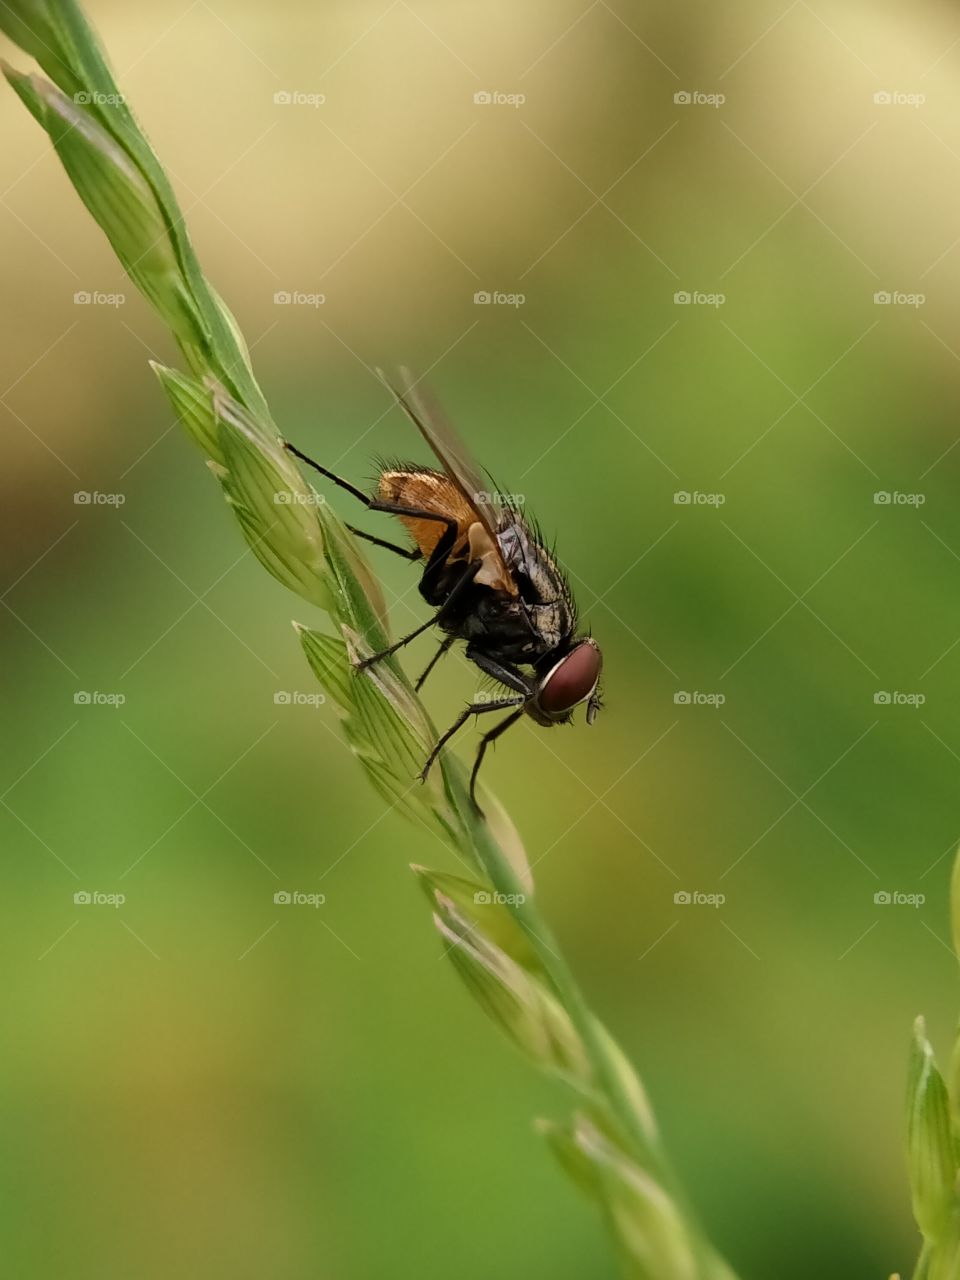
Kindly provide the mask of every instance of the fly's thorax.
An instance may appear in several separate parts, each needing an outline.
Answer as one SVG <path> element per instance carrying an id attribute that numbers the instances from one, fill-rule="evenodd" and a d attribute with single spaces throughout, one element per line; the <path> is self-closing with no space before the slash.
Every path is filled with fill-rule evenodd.
<path id="1" fill-rule="evenodd" d="M 550 617 L 549 627 L 559 639 L 571 633 L 573 612 L 568 585 L 560 568 L 547 550 L 520 521 L 513 521 L 498 532 L 498 539 L 505 563 L 517 579 L 521 597 L 530 605 L 552 609 L 552 614 L 542 613 L 545 622 Z"/>
<path id="2" fill-rule="evenodd" d="M 472 605 L 463 621 L 460 631 L 464 638 L 474 642 L 488 655 L 501 661 L 530 665 L 538 661 L 548 649 L 535 629 L 530 614 L 530 608 L 522 600 L 482 588 L 475 589 Z"/>

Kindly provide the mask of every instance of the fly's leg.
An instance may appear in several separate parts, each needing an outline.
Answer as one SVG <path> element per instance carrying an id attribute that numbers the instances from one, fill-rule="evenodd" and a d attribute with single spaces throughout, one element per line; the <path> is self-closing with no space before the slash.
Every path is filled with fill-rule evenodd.
<path id="1" fill-rule="evenodd" d="M 475 808 L 482 814 L 480 807 L 476 799 L 475 790 L 478 775 L 484 756 L 489 745 L 497 740 L 501 735 L 521 718 L 523 714 L 523 708 L 521 707 L 512 713 L 491 730 L 485 734 L 481 740 L 470 778 L 470 798 Z"/>
<path id="2" fill-rule="evenodd" d="M 528 693 L 523 693 L 488 702 L 469 703 L 454 723 L 438 740 L 427 759 L 419 776 L 421 781 L 425 781 L 433 764 L 445 745 L 467 721 L 471 715 L 478 715 L 511 708 L 520 707 L 528 700 Z"/>
<path id="3" fill-rule="evenodd" d="M 431 520 L 446 525 L 445 536 L 452 533 L 447 548 L 455 542 L 457 526 L 456 522 L 435 512 L 429 512 L 396 504 L 382 503 L 370 497 L 356 486 L 318 463 L 289 442 L 284 442 L 284 448 L 312 468 L 360 501 L 370 510 L 399 515 L 403 514 L 420 519 Z M 409 549 L 367 533 L 351 525 L 346 525 L 350 532 L 373 544 L 389 550 L 409 560 L 413 561 L 423 558 L 420 549 Z"/>
<path id="4" fill-rule="evenodd" d="M 289 442 L 284 442 L 284 448 L 312 468 L 359 500 L 366 506 L 370 505 L 371 499 L 361 490 L 348 481 L 340 477 L 311 458 Z"/>
<path id="5" fill-rule="evenodd" d="M 380 538 L 347 523 L 345 527 L 354 535 L 372 544 L 391 551 L 410 561 L 416 561 L 422 558 L 422 552 L 417 548 L 404 548 L 396 544 Z"/>
<path id="6" fill-rule="evenodd" d="M 525 694 L 529 698 L 533 698 L 537 686 L 514 665 L 500 662 L 477 650 L 474 645 L 468 645 L 465 655 L 487 675 L 516 692 Z"/>
<path id="7" fill-rule="evenodd" d="M 415 692 L 419 691 L 434 667 L 456 641 L 456 636 L 447 636 L 442 642 L 431 660 L 415 684 Z"/>
<path id="8" fill-rule="evenodd" d="M 482 565 L 482 560 L 477 559 L 465 566 L 463 573 L 433 617 L 387 648 L 377 653 L 364 658 L 356 664 L 356 669 L 361 671 L 376 663 L 400 649 L 429 628 L 442 622 L 456 604 L 467 587 L 472 584 L 474 578 Z"/>

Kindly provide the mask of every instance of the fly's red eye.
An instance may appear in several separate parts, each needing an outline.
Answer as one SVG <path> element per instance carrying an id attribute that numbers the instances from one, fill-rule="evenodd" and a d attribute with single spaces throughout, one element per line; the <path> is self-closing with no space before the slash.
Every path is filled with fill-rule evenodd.
<path id="1" fill-rule="evenodd" d="M 549 715 L 563 714 L 590 696 L 598 682 L 602 665 L 602 657 L 598 647 L 593 641 L 583 641 L 555 666 L 545 679 L 538 697 L 539 707 Z"/>

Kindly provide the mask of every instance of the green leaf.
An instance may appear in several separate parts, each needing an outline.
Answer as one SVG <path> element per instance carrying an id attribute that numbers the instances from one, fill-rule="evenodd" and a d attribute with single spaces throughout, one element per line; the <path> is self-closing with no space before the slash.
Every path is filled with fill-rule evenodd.
<path id="1" fill-rule="evenodd" d="M 564 1168 L 584 1190 L 600 1200 L 619 1244 L 625 1273 L 631 1280 L 699 1280 L 704 1274 L 698 1261 L 698 1243 L 691 1238 L 681 1209 L 654 1178 L 636 1163 L 587 1116 L 577 1114 L 569 1125 L 550 1127 L 546 1135 L 551 1146 Z"/>
<path id="2" fill-rule="evenodd" d="M 310 666 L 319 681 L 341 712 L 348 714 L 354 710 L 354 682 L 356 678 L 350 667 L 345 643 L 338 638 L 314 631 L 295 622 L 294 627 Z"/>
<path id="3" fill-rule="evenodd" d="M 455 818 L 443 793 L 439 775 L 422 784 L 417 777 L 427 750 L 417 725 L 406 719 L 395 702 L 386 697 L 376 682 L 350 668 L 346 642 L 294 624 L 310 666 L 338 709 L 343 721 L 345 736 L 379 794 L 396 810 L 446 841 L 450 840 Z M 417 720 L 425 720 L 421 709 Z"/>
<path id="4" fill-rule="evenodd" d="M 551 991 L 485 935 L 480 921 L 473 919 L 451 899 L 439 896 L 433 920 L 446 946 L 446 953 L 463 980 L 483 1008 L 517 1046 L 542 1069 L 557 1076 L 588 1095 L 592 1095 L 594 1084 L 591 1068 L 583 1045 L 567 1013 Z"/>
<path id="5" fill-rule="evenodd" d="M 924 1019 L 918 1018 L 915 1024 L 911 1051 L 907 1099 L 907 1159 L 915 1219 L 925 1239 L 935 1244 L 942 1237 L 956 1208 L 956 1168 L 951 1131 L 947 1091 L 936 1065 L 932 1049 L 926 1037 Z"/>
<path id="6" fill-rule="evenodd" d="M 180 422 L 189 436 L 205 454 L 223 467 L 225 460 L 220 442 L 217 422 L 214 410 L 212 389 L 199 381 L 152 361 L 150 365 L 160 381 L 178 416 Z"/>
<path id="7" fill-rule="evenodd" d="M 535 1124 L 536 1129 L 545 1140 L 563 1169 L 577 1186 L 591 1198 L 603 1202 L 603 1185 L 595 1164 L 577 1143 L 572 1122 L 562 1124 L 552 1120 L 540 1119 Z"/>
<path id="8" fill-rule="evenodd" d="M 165 227 L 165 237 L 174 254 L 189 314 L 188 328 L 175 327 L 174 332 L 197 376 L 213 372 L 247 407 L 265 419 L 269 417 L 266 403 L 254 376 L 244 344 L 235 321 L 201 271 L 174 191 L 157 157 L 139 127 L 109 69 L 97 40 L 76 0 L 4 0 L 0 5 L 0 28 L 36 60 L 58 88 L 62 98 L 80 110 L 112 140 L 149 187 Z M 12 78 L 16 73 L 5 72 L 36 118 L 45 128 L 52 124 L 37 107 L 37 91 L 19 87 Z M 89 206 L 108 234 L 109 209 L 104 223 L 96 208 Z M 141 288 L 145 281 L 132 277 Z M 56 91 L 49 85 L 45 96 Z"/>
<path id="9" fill-rule="evenodd" d="M 68 175 L 85 205 L 106 235 L 129 276 L 155 306 L 186 349 L 200 349 L 204 343 L 203 325 L 183 278 L 163 214 L 150 185 L 127 154 L 93 114 L 69 98 L 49 82 L 37 76 L 27 77 L 6 69 L 8 79 L 48 133 Z"/>
<path id="10" fill-rule="evenodd" d="M 442 912 L 454 908 L 462 919 L 479 928 L 484 936 L 511 959 L 543 982 L 545 977 L 537 952 L 500 895 L 492 886 L 454 875 L 415 865 L 412 868 L 433 909 Z"/>
<path id="11" fill-rule="evenodd" d="M 270 429 L 259 423 L 222 388 L 214 388 L 213 403 L 224 466 L 217 472 L 230 502 L 234 506 L 251 549 L 264 566 L 286 586 L 320 608 L 331 609 L 334 604 L 334 586 L 324 558 L 325 537 L 315 496 L 278 442 L 270 439 Z"/>

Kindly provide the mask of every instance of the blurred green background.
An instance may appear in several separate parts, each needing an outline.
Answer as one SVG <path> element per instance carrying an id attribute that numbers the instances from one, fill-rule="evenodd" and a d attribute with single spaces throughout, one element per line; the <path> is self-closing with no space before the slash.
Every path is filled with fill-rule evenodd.
<path id="1" fill-rule="evenodd" d="M 558 545 L 606 660 L 607 708 L 595 728 L 546 734 L 530 725 L 503 740 L 487 772 L 526 837 L 542 900 L 594 1005 L 641 1068 L 673 1154 L 712 1234 L 743 1277 L 880 1276 L 909 1267 L 916 1248 L 901 1153 L 904 1069 L 911 1019 L 922 1010 L 945 1057 L 958 1003 L 946 914 L 946 880 L 958 830 L 960 615 L 960 336 L 960 23 L 951 5 L 666 4 L 362 3 L 90 2 L 124 89 L 173 177 L 203 262 L 241 320 L 267 395 L 288 437 L 359 482 L 377 454 L 423 454 L 371 372 L 375 365 L 416 367 L 506 491 L 522 493 Z M 9 90 L 0 96 L 0 372 L 4 682 L 1 801 L 3 1234 L 10 1275 L 95 1280 L 168 1278 L 613 1277 L 603 1229 L 555 1170 L 529 1123 L 566 1105 L 495 1035 L 446 966 L 408 862 L 448 866 L 448 855 L 384 809 L 342 744 L 332 707 L 275 703 L 277 692 L 315 692 L 288 620 L 314 621 L 244 551 L 214 484 L 175 426 L 145 360 L 176 355 L 74 195 L 42 135 Z M 424 617 L 409 567 L 375 551 L 398 629 Z M 459 658 L 433 677 L 426 702 L 444 724 L 476 685 Z M 278 889 L 327 895 L 322 909 L 273 904 Z M 74 905 L 75 892 L 125 895 L 123 906 Z M 675 903 L 676 893 L 724 894 L 722 907 Z M 76 293 L 127 295 L 122 305 L 74 302 Z M 924 895 L 922 906 L 876 903 L 876 894 Z M 276 303 L 277 293 L 324 295 L 322 304 Z M 523 303 L 473 301 L 496 290 Z"/>

